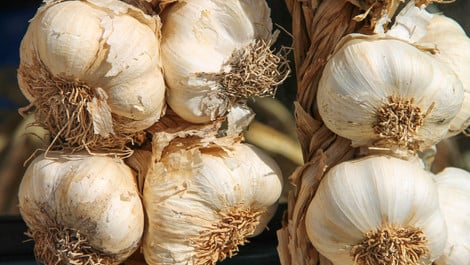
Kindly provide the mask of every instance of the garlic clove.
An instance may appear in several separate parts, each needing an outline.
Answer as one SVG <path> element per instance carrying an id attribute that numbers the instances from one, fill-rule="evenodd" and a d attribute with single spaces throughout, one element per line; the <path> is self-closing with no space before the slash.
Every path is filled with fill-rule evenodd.
<path id="1" fill-rule="evenodd" d="M 415 163 L 391 157 L 381 156 L 371 156 L 361 159 L 344 162 L 328 170 L 306 212 L 306 225 L 308 237 L 317 250 L 335 264 L 409 264 L 428 263 L 439 257 L 442 253 L 447 235 L 444 217 L 440 211 L 438 203 L 437 188 L 432 179 L 431 174 Z"/>
<path id="2" fill-rule="evenodd" d="M 467 234 L 470 228 L 470 221 L 468 217 L 470 216 L 470 174 L 469 172 L 459 168 L 448 167 L 437 174 L 434 178 L 437 184 L 439 195 L 439 200 L 440 206 L 446 220 L 448 233 L 446 244 L 443 255 L 436 261 L 436 265 L 466 265 L 470 260 L 470 239 Z"/>
<path id="3" fill-rule="evenodd" d="M 93 8 L 93 6 L 77 1 L 70 1 L 44 6 L 39 9 L 35 17 L 31 20 L 29 31 L 33 32 L 31 40 L 27 39 L 23 41 L 24 49 L 28 49 L 37 50 L 37 55 L 46 66 L 52 75 L 62 75 L 66 77 L 77 78 L 83 80 L 87 69 L 93 67 L 100 47 L 100 42 L 103 31 L 101 27 L 99 18 L 105 16 L 105 12 L 101 10 Z M 75 23 L 63 23 L 63 21 L 72 21 Z"/>
<path id="4" fill-rule="evenodd" d="M 325 66 L 318 88 L 317 99 L 319 112 L 326 126 L 335 133 L 351 140 L 354 147 L 365 146 L 390 149 L 393 153 L 401 150 L 414 152 L 428 148 L 442 139 L 447 132 L 450 122 L 461 108 L 463 97 L 462 84 L 453 71 L 445 65 L 438 62 L 429 55 L 404 41 L 386 37 L 349 34 L 339 43 L 337 49 Z"/>
<path id="5" fill-rule="evenodd" d="M 35 254 L 38 261 L 48 264 L 66 264 L 91 262 L 91 264 L 118 264 L 123 261 L 135 251 L 139 245 L 143 233 L 144 223 L 144 216 L 142 204 L 136 186 L 134 173 L 120 160 L 104 156 L 92 156 L 83 153 L 71 156 L 48 153 L 47 157 L 42 155 L 33 160 L 27 169 L 20 185 L 18 194 L 20 212 L 28 227 L 28 235 L 35 240 Z"/>

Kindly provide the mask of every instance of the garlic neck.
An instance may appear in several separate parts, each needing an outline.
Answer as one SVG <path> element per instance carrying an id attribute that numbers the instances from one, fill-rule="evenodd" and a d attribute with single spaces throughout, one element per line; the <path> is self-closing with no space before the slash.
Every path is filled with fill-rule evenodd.
<path id="1" fill-rule="evenodd" d="M 394 264 L 399 265 L 422 264 L 424 258 L 429 256 L 429 250 L 426 245 L 427 241 L 423 231 L 419 228 L 409 226 L 407 227 L 392 226 L 384 226 L 376 231 L 371 231 L 365 234 L 363 240 L 352 247 L 350 253 L 354 260 L 354 264 L 363 265 L 383 265 Z"/>

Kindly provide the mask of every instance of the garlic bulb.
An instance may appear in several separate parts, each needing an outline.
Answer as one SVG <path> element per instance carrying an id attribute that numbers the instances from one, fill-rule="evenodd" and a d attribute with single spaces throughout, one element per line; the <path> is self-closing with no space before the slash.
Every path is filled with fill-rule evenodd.
<path id="1" fill-rule="evenodd" d="M 368 265 L 373 264 L 377 265 L 394 264 L 400 265 L 411 264 L 429 264 L 441 255 L 444 247 L 447 233 L 444 218 L 439 208 L 437 188 L 432 179 L 432 175 L 426 171 L 418 164 L 396 158 L 383 156 L 370 156 L 360 159 L 341 163 L 330 169 L 320 183 L 317 191 L 306 212 L 306 228 L 309 239 L 318 251 L 336 265 Z"/>
<path id="2" fill-rule="evenodd" d="M 434 180 L 437 184 L 439 195 L 439 203 L 447 224 L 448 236 L 443 255 L 434 263 L 437 265 L 466 265 L 470 264 L 470 237 L 467 235 L 470 230 L 470 173 L 462 169 L 449 167 L 436 175 Z"/>
<path id="3" fill-rule="evenodd" d="M 223 0 L 192 0 L 190 1 L 179 1 L 169 8 L 165 9 L 161 15 L 163 23 L 162 32 L 162 57 L 165 69 L 165 80 L 168 86 L 167 101 L 170 107 L 180 116 L 187 121 L 195 123 L 205 123 L 225 114 L 236 101 L 253 96 L 274 95 L 274 88 L 286 78 L 288 71 L 288 65 L 282 57 L 271 52 L 270 45 L 275 38 L 272 33 L 272 23 L 270 17 L 270 10 L 265 0 L 254 1 L 238 0 L 229 1 Z"/>
<path id="4" fill-rule="evenodd" d="M 463 97 L 462 84 L 452 70 L 429 55 L 408 43 L 401 40 L 383 37 L 352 34 L 345 37 L 325 66 L 318 88 L 317 100 L 319 113 L 328 128 L 337 134 L 351 140 L 353 146 L 368 146 L 386 148 L 396 151 L 415 151 L 425 149 L 435 144 L 443 138 L 449 129 L 449 124 L 461 108 Z"/>
<path id="5" fill-rule="evenodd" d="M 143 233 L 144 221 L 143 209 L 135 181 L 134 173 L 120 160 L 103 156 L 93 156 L 86 154 L 79 154 L 72 156 L 50 154 L 46 156 L 42 155 L 38 157 L 28 166 L 19 188 L 19 206 L 21 214 L 29 229 L 28 233 L 35 241 L 34 251 L 38 261 L 47 264 L 119 264 L 134 252 L 139 245 Z"/>
<path id="6" fill-rule="evenodd" d="M 83 145 L 113 147 L 114 142 L 130 142 L 133 134 L 147 128 L 159 119 L 164 109 L 164 96 L 165 92 L 159 48 L 160 22 L 158 17 L 144 14 L 141 10 L 118 0 L 86 0 L 84 1 L 52 1 L 43 5 L 31 21 L 20 47 L 20 64 L 18 72 L 19 85 L 21 90 L 34 107 L 38 116 L 37 120 L 50 131 L 62 145 L 79 146 Z"/>
<path id="7" fill-rule="evenodd" d="M 239 245 L 247 242 L 247 237 L 254 236 L 262 231 L 272 216 L 282 189 L 282 178 L 280 170 L 273 160 L 260 150 L 247 144 L 237 143 L 225 150 L 219 147 L 189 148 L 182 147 L 180 143 L 175 143 L 171 148 L 166 150 L 161 160 L 152 166 L 145 179 L 143 193 L 144 204 L 148 218 L 148 225 L 144 234 L 143 245 L 143 253 L 148 264 L 213 264 L 237 253 Z"/>

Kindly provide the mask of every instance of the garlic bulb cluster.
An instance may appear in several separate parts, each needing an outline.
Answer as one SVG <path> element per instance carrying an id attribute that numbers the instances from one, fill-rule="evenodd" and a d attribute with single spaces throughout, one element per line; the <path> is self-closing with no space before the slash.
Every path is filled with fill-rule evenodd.
<path id="1" fill-rule="evenodd" d="M 394 25 L 386 34 L 386 35 L 404 39 L 423 49 L 430 51 L 432 57 L 451 68 L 455 73 L 462 83 L 464 91 L 464 98 L 461 110 L 451 122 L 447 137 L 453 136 L 465 130 L 470 124 L 470 78 L 467 74 L 470 70 L 470 40 L 460 25 L 453 19 L 441 14 L 434 14 L 430 13 L 424 8 L 420 8 L 416 6 L 414 1 L 410 1 L 406 7 L 398 15 Z"/>
<path id="2" fill-rule="evenodd" d="M 414 151 L 426 149 L 440 141 L 447 133 L 451 122 L 461 109 L 464 92 L 460 81 L 454 72 L 447 66 L 421 50 L 407 42 L 396 38 L 372 35 L 351 34 L 344 37 L 338 45 L 336 50 L 325 66 L 319 85 L 317 95 L 318 110 L 326 126 L 335 133 L 351 140 L 354 147 L 361 146 L 384 148 L 394 151 Z"/>
<path id="3" fill-rule="evenodd" d="M 314 197 L 310 204 L 306 213 L 306 229 L 310 240 L 317 250 L 336 265 L 405 264 L 429 264 L 442 254 L 447 236 L 444 217 L 439 207 L 437 186 L 433 181 L 431 173 L 427 172 L 418 164 L 396 158 L 384 156 L 371 156 L 361 159 L 343 162 L 331 168 L 322 180 Z"/>
<path id="4" fill-rule="evenodd" d="M 87 0 L 85 1 L 50 1 L 39 8 L 36 15 L 31 21 L 20 46 L 20 62 L 18 77 L 20 89 L 34 108 L 39 122 L 54 135 L 60 145 L 92 147 L 97 146 L 111 147 L 132 141 L 133 135 L 155 123 L 163 113 L 165 105 L 165 89 L 160 54 L 160 31 L 161 25 L 159 17 L 145 14 L 139 9 L 118 0 Z"/>
<path id="5" fill-rule="evenodd" d="M 470 261 L 470 238 L 467 233 L 470 229 L 470 173 L 462 169 L 449 167 L 436 175 L 434 179 L 437 184 L 439 195 L 439 203 L 447 224 L 448 236 L 443 254 L 435 263 L 437 265 L 468 265 Z"/>
<path id="6" fill-rule="evenodd" d="M 161 46 L 165 80 L 168 87 L 167 96 L 168 105 L 180 116 L 187 121 L 195 123 L 205 123 L 225 114 L 233 104 L 240 100 L 253 96 L 273 95 L 276 87 L 285 79 L 288 73 L 288 64 L 284 62 L 281 55 L 275 54 L 269 49 L 276 36 L 272 34 L 272 24 L 270 16 L 270 10 L 265 0 L 254 1 L 238 0 L 231 1 L 221 0 L 192 0 L 190 1 L 178 1 L 162 12 L 162 41 Z"/>
<path id="7" fill-rule="evenodd" d="M 260 150 L 247 144 L 239 143 L 224 147 L 218 146 L 196 147 L 189 148 L 177 142 L 167 147 L 161 159 L 150 167 L 146 175 L 143 190 L 143 199 L 148 221 L 143 241 L 143 253 L 148 264 L 212 264 L 238 253 L 238 246 L 247 242 L 247 237 L 254 236 L 263 231 L 275 211 L 282 188 L 282 178 L 280 170 L 274 161 Z"/>
<path id="8" fill-rule="evenodd" d="M 144 216 L 143 209 L 135 181 L 135 176 L 131 169 L 120 160 L 104 156 L 93 156 L 86 154 L 79 154 L 71 156 L 53 154 L 49 153 L 47 157 L 43 155 L 38 157 L 28 166 L 19 188 L 19 206 L 21 214 L 29 229 L 28 233 L 35 241 L 35 253 L 37 260 L 46 264 L 119 264 L 134 252 L 140 244 L 144 225 Z"/>

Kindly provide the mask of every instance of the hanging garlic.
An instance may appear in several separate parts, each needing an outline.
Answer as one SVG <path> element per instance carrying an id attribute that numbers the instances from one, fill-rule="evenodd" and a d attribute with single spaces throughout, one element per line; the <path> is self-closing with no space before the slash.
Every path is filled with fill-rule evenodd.
<path id="1" fill-rule="evenodd" d="M 430 13 L 424 8 L 417 8 L 414 1 L 410 1 L 404 9 L 399 13 L 393 26 L 386 34 L 388 35 L 406 40 L 423 49 L 430 51 L 432 57 L 445 64 L 454 71 L 462 83 L 464 91 L 464 98 L 461 110 L 451 122 L 449 131 L 447 137 L 455 135 L 466 129 L 470 124 L 470 78 L 467 73 L 470 72 L 470 40 L 460 25 L 454 20 L 444 15 Z"/>
<path id="2" fill-rule="evenodd" d="M 265 229 L 266 225 L 273 214 L 282 189 L 282 178 L 280 170 L 274 161 L 260 150 L 247 144 L 236 143 L 223 149 L 219 146 L 193 147 L 189 148 L 179 142 L 172 143 L 165 150 L 162 159 L 152 165 L 146 176 L 143 191 L 143 199 L 148 218 L 148 222 L 143 241 L 143 253 L 148 264 L 212 264 L 236 254 L 239 246 L 247 242 L 247 237 L 255 236 Z"/>
<path id="3" fill-rule="evenodd" d="M 19 87 L 35 109 L 38 122 L 51 132 L 60 145 L 115 148 L 133 140 L 134 134 L 150 126 L 159 119 L 164 109 L 164 83 L 159 49 L 160 29 L 159 17 L 145 14 L 139 9 L 118 0 L 86 0 L 82 1 L 52 1 L 43 5 L 31 21 L 20 47 L 20 64 L 18 72 Z"/>
<path id="4" fill-rule="evenodd" d="M 282 55 L 273 53 L 269 48 L 276 36 L 272 34 L 272 23 L 270 17 L 270 10 L 265 0 L 254 1 L 238 0 L 229 1 L 223 0 L 196 0 L 186 1 L 182 0 L 176 3 L 161 14 L 163 23 L 162 32 L 162 57 L 164 65 L 165 80 L 168 86 L 167 101 L 170 107 L 180 116 L 188 121 L 196 123 L 205 123 L 225 114 L 236 101 L 253 96 L 270 96 L 274 94 L 276 86 L 280 84 L 286 77 L 288 73 L 288 65 Z"/>
<path id="5" fill-rule="evenodd" d="M 470 264 L 470 238 L 468 234 L 470 230 L 470 173 L 462 169 L 449 167 L 436 175 L 434 180 L 437 184 L 439 195 L 439 203 L 447 224 L 448 236 L 443 255 L 434 263 L 437 265 L 466 265 Z"/>
<path id="6" fill-rule="evenodd" d="M 29 229 L 27 234 L 35 240 L 34 252 L 38 262 L 50 264 L 119 264 L 134 252 L 139 245 L 143 233 L 144 221 L 143 207 L 137 189 L 133 172 L 121 161 L 110 157 L 79 154 L 72 156 L 52 154 L 48 153 L 47 157 L 41 156 L 36 158 L 28 167 L 19 187 L 19 206 L 21 214 Z"/>
<path id="7" fill-rule="evenodd" d="M 382 265 L 429 264 L 441 255 L 445 244 L 446 236 L 446 228 L 444 218 L 439 208 L 437 188 L 432 179 L 432 175 L 426 171 L 418 164 L 396 158 L 383 156 L 371 156 L 357 160 L 343 162 L 330 169 L 322 180 L 314 197 L 310 204 L 306 213 L 306 230 L 309 238 L 317 250 L 336 265 Z"/>
<path id="8" fill-rule="evenodd" d="M 451 121 L 461 108 L 463 97 L 462 84 L 450 68 L 440 63 L 424 52 L 404 41 L 387 37 L 349 34 L 339 43 L 335 52 L 326 64 L 319 84 L 317 98 L 318 110 L 326 126 L 335 133 L 351 140 L 353 146 L 369 146 L 390 149 L 397 152 L 423 150 L 435 144 L 443 138 L 447 132 Z"/>

